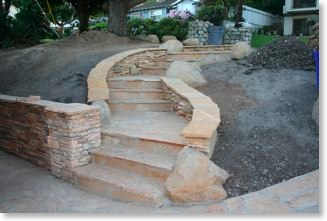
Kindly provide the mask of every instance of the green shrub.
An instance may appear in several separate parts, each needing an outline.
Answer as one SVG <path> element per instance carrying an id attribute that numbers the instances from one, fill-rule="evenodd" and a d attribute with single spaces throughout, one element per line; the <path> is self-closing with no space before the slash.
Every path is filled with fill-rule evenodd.
<path id="1" fill-rule="evenodd" d="M 158 22 L 157 30 L 157 34 L 160 40 L 163 36 L 167 35 L 171 35 L 174 36 L 179 40 L 181 41 L 186 39 L 187 34 L 188 30 L 188 26 L 189 22 L 187 21 L 183 21 L 173 18 L 164 18 Z"/>
<path id="2" fill-rule="evenodd" d="M 197 11 L 196 18 L 200 20 L 207 21 L 211 22 L 212 23 L 217 26 L 222 25 L 222 23 L 224 19 L 224 8 L 219 5 L 212 5 L 208 6 L 203 6 Z"/>
<path id="3" fill-rule="evenodd" d="M 151 34 L 156 34 L 157 32 L 157 22 L 151 19 L 144 19 L 134 18 L 129 21 L 128 22 L 127 27 L 127 31 L 129 36 L 136 36 L 140 35 L 145 36 Z"/>
<path id="4" fill-rule="evenodd" d="M 107 22 L 99 22 L 89 27 L 90 30 L 102 30 L 100 31 L 104 30 L 107 30 L 108 24 Z"/>

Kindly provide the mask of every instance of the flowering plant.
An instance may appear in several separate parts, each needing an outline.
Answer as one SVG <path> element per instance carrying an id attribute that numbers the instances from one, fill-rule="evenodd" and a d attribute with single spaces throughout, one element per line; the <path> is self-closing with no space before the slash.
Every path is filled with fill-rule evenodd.
<path id="1" fill-rule="evenodd" d="M 179 20 L 185 21 L 189 20 L 193 16 L 191 12 L 187 10 L 183 11 L 172 10 L 168 13 L 168 17 L 171 18 L 175 18 Z"/>

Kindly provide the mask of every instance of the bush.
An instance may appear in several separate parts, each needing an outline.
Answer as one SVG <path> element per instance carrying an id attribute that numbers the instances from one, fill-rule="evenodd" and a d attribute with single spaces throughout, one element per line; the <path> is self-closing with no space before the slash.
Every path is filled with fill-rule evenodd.
<path id="1" fill-rule="evenodd" d="M 90 30 L 99 30 L 104 31 L 102 30 L 107 30 L 108 24 L 107 22 L 99 22 L 89 27 Z"/>
<path id="2" fill-rule="evenodd" d="M 151 19 L 144 19 L 134 18 L 130 20 L 127 25 L 127 31 L 129 36 L 136 36 L 140 35 L 145 36 L 151 34 L 156 34 L 157 32 L 157 22 Z"/>
<path id="3" fill-rule="evenodd" d="M 164 18 L 158 22 L 157 33 L 157 34 L 160 40 L 164 35 L 170 35 L 175 36 L 178 40 L 182 41 L 186 39 L 187 34 L 188 30 L 188 26 L 189 22 L 187 21 L 182 21 L 177 19 L 171 18 Z"/>
<path id="4" fill-rule="evenodd" d="M 224 18 L 224 8 L 219 5 L 212 5 L 208 6 L 202 6 L 198 11 L 196 15 L 196 18 L 200 20 L 207 21 L 211 22 L 212 23 L 217 26 L 222 25 Z"/>

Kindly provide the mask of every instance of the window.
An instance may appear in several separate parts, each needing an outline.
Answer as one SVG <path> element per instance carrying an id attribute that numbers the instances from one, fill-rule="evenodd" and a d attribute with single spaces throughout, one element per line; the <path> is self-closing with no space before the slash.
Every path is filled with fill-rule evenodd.
<path id="1" fill-rule="evenodd" d="M 293 8 L 303 8 L 316 7 L 316 2 L 317 4 L 316 0 L 294 0 L 293 4 Z"/>
<path id="2" fill-rule="evenodd" d="M 156 21 L 159 21 L 161 19 L 162 15 L 162 10 L 161 9 L 159 10 L 154 10 L 150 11 L 150 18 Z"/>

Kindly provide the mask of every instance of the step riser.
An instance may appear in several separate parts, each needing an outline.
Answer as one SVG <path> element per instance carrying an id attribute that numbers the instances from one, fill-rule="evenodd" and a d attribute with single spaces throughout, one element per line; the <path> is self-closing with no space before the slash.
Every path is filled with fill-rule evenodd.
<path id="1" fill-rule="evenodd" d="M 117 80 L 115 81 L 109 81 L 108 85 L 110 90 L 110 88 L 117 89 L 160 89 L 162 88 L 162 84 L 161 81 L 124 81 Z"/>
<path id="2" fill-rule="evenodd" d="M 163 168 L 158 168 L 151 166 L 142 164 L 138 162 L 131 161 L 126 159 L 122 159 L 101 154 L 92 154 L 92 161 L 97 164 L 111 167 L 121 169 L 127 171 L 131 171 L 148 177 L 155 178 L 161 181 L 165 181 L 171 172 L 171 171 L 167 170 Z"/>
<path id="3" fill-rule="evenodd" d="M 124 99 L 164 99 L 165 97 L 165 93 L 161 92 L 134 92 L 116 91 L 110 91 L 110 98 L 113 99 L 119 99 L 117 100 Z"/>
<path id="4" fill-rule="evenodd" d="M 170 143 L 166 143 L 158 141 L 149 140 L 137 138 L 121 136 L 112 134 L 104 133 L 101 134 L 102 144 L 115 145 L 121 145 L 127 147 L 136 148 L 140 150 L 145 152 L 152 153 L 164 154 L 172 156 L 177 156 L 179 152 L 183 149 L 184 145 Z"/>
<path id="5" fill-rule="evenodd" d="M 137 201 L 135 202 L 140 202 L 148 204 L 155 206 L 159 206 L 163 203 L 159 201 L 161 200 L 159 199 L 155 199 L 148 197 L 150 196 L 143 195 L 129 191 L 118 186 L 113 185 L 109 183 L 98 180 L 81 175 L 77 174 L 75 174 L 74 179 L 74 183 L 82 189 L 95 193 L 107 196 L 114 199 L 126 202 Z"/>
<path id="6" fill-rule="evenodd" d="M 149 69 L 144 69 L 142 70 L 142 74 L 149 75 L 158 75 L 162 76 L 166 75 L 167 70 L 166 68 L 160 69 L 153 69 L 147 68 Z"/>
<path id="7" fill-rule="evenodd" d="M 171 104 L 165 104 L 167 103 L 161 104 L 144 104 L 126 103 L 117 103 L 113 104 L 109 102 L 109 104 L 111 111 L 149 111 L 162 112 L 166 112 L 171 111 Z"/>

